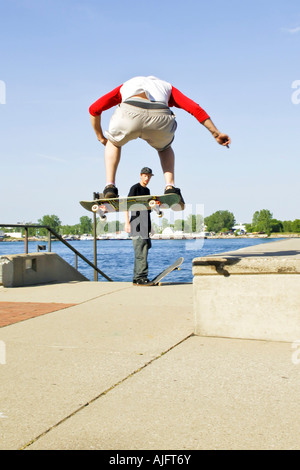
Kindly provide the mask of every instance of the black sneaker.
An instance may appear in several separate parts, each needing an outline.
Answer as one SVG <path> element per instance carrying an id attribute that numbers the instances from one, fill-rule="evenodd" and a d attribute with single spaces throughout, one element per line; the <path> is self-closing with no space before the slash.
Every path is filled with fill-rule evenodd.
<path id="1" fill-rule="evenodd" d="M 115 185 L 111 184 L 108 184 L 104 189 L 103 194 L 104 198 L 108 199 L 113 198 L 117 198 L 119 197 L 118 192 L 118 190 Z"/>
<path id="2" fill-rule="evenodd" d="M 144 279 L 139 279 L 134 281 L 134 284 L 138 286 L 152 286 L 153 284 L 153 282 L 146 278 Z"/>
<path id="3" fill-rule="evenodd" d="M 177 194 L 180 196 L 180 200 L 178 204 L 180 206 L 180 210 L 184 210 L 185 206 L 185 202 L 181 194 L 181 193 L 180 189 L 173 186 L 167 186 L 164 192 L 164 194 Z"/>
<path id="4" fill-rule="evenodd" d="M 94 192 L 93 195 L 93 199 L 95 200 L 99 199 L 103 199 L 104 197 L 103 193 L 98 192 Z"/>

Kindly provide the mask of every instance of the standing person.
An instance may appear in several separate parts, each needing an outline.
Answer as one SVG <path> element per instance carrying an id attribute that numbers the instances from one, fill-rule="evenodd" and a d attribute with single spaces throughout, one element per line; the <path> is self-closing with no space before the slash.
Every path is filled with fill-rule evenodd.
<path id="1" fill-rule="evenodd" d="M 131 234 L 133 242 L 135 257 L 133 279 L 133 284 L 140 286 L 152 285 L 148 278 L 148 252 L 151 247 L 151 241 L 150 237 L 151 229 L 151 221 L 150 210 L 145 211 L 133 211 L 129 221 L 129 212 L 124 213 L 126 217 L 125 224 L 125 231 Z M 152 171 L 148 166 L 141 169 L 140 178 L 140 182 L 132 186 L 127 197 L 150 195 L 150 191 L 147 186 L 150 180 L 153 175 Z"/>
<path id="2" fill-rule="evenodd" d="M 103 192 L 105 197 L 118 197 L 118 190 L 115 184 L 116 174 L 121 155 L 121 147 L 131 140 L 141 138 L 149 143 L 158 152 L 166 184 L 165 194 L 177 192 L 182 198 L 182 209 L 184 206 L 184 201 L 181 195 L 180 189 L 175 187 L 174 171 L 175 157 L 171 146 L 177 126 L 175 116 L 169 108 L 174 106 L 185 110 L 191 114 L 203 125 L 208 129 L 219 144 L 228 147 L 231 141 L 228 135 L 220 132 L 215 126 L 206 112 L 196 103 L 183 94 L 169 83 L 152 76 L 138 76 L 127 81 L 100 98 L 90 106 L 91 123 L 98 139 L 105 147 L 106 185 Z M 101 125 L 101 112 L 118 105 L 109 123 L 109 128 L 104 137 Z"/>

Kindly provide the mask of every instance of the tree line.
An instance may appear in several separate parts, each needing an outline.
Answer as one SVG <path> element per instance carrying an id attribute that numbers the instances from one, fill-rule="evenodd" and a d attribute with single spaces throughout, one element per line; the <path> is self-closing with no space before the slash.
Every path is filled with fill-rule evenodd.
<path id="1" fill-rule="evenodd" d="M 160 225 L 153 223 L 155 233 L 160 233 L 167 227 L 171 227 L 175 231 L 182 231 L 191 233 L 207 231 L 216 233 L 233 231 L 236 221 L 233 213 L 226 210 L 219 210 L 204 219 L 202 215 L 189 215 L 186 220 L 180 219 L 175 220 L 173 224 L 169 223 L 168 219 L 163 218 Z M 300 218 L 293 221 L 282 221 L 275 219 L 269 210 L 264 209 L 253 213 L 252 223 L 245 223 L 246 232 L 254 233 L 265 233 L 269 235 L 272 233 L 300 233 Z M 40 219 L 38 219 L 38 224 L 48 226 L 61 235 L 80 235 L 93 233 L 93 222 L 91 218 L 87 216 L 80 217 L 79 223 L 74 225 L 63 225 L 57 215 L 45 215 Z M 97 217 L 97 233 L 110 233 L 124 230 L 124 223 L 117 221 L 119 220 L 102 222 Z M 38 229 L 29 227 L 28 232 L 29 236 L 39 235 L 40 236 L 47 236 L 47 230 L 42 228 Z"/>
<path id="2" fill-rule="evenodd" d="M 272 233 L 300 233 L 300 219 L 296 219 L 293 221 L 281 221 L 274 218 L 272 213 L 266 209 L 254 212 L 251 223 L 245 223 L 246 232 L 254 233 L 265 233 L 269 235 Z M 218 211 L 204 219 L 207 231 L 212 231 L 217 233 L 231 231 L 236 223 L 233 213 L 226 211 Z"/>

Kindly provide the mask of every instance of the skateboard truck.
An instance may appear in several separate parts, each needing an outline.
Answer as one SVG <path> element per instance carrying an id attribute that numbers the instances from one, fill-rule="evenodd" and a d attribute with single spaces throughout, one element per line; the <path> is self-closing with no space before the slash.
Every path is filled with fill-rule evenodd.
<path id="1" fill-rule="evenodd" d="M 160 201 L 158 201 L 153 199 L 149 201 L 149 207 L 157 213 L 158 217 L 162 217 L 163 216 L 163 212 L 160 209 Z"/>
<path id="2" fill-rule="evenodd" d="M 101 221 L 105 221 L 107 218 L 107 216 L 105 215 L 107 211 L 107 207 L 106 209 L 105 205 L 98 205 L 96 202 L 92 207 L 92 212 L 93 212 L 99 215 Z"/>
<path id="3" fill-rule="evenodd" d="M 104 205 L 102 206 L 98 204 L 95 201 L 95 205 L 94 203 L 91 208 L 92 212 L 99 215 L 101 221 L 105 221 L 107 218 L 105 214 L 106 214 L 107 210 L 105 206 Z M 95 200 L 99 199 L 104 198 L 104 197 L 103 193 L 95 192 L 93 194 L 93 199 Z"/>

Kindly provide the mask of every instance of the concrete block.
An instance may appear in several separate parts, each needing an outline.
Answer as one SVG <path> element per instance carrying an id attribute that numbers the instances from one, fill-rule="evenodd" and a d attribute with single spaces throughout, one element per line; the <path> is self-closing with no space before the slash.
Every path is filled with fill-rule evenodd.
<path id="1" fill-rule="evenodd" d="M 300 339 L 300 257 L 246 257 L 240 258 L 223 254 L 223 256 L 196 258 L 193 262 L 193 283 L 195 330 L 195 335 L 236 338 L 277 341 L 293 342 Z"/>
<path id="2" fill-rule="evenodd" d="M 30 254 L 7 255 L 0 257 L 0 283 L 5 287 L 17 287 L 41 284 L 52 282 L 88 281 L 88 279 L 71 266 L 65 260 L 55 253 L 32 253 Z"/>

